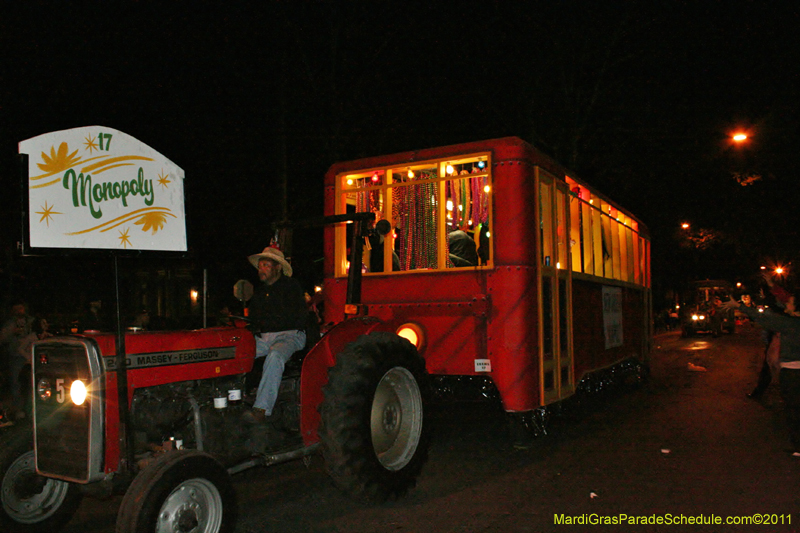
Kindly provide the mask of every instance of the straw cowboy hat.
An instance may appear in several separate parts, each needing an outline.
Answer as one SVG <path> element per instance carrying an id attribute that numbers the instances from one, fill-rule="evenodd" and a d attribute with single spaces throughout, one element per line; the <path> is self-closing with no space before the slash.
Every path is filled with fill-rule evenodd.
<path id="1" fill-rule="evenodd" d="M 258 268 L 259 259 L 269 259 L 279 263 L 282 267 L 283 274 L 290 278 L 293 272 L 290 264 L 286 260 L 283 253 L 279 249 L 272 247 L 267 247 L 260 254 L 256 254 L 249 256 L 248 261 L 256 268 Z"/>

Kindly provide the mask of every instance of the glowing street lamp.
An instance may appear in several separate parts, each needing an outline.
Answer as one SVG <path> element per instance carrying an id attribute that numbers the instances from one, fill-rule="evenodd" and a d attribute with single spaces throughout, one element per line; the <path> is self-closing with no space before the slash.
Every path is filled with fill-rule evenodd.
<path id="1" fill-rule="evenodd" d="M 746 141 L 748 139 L 748 135 L 745 133 L 740 132 L 733 135 L 732 138 L 734 142 L 739 143 Z"/>
<path id="2" fill-rule="evenodd" d="M 689 223 L 685 222 L 681 224 L 681 228 L 685 230 L 685 229 L 689 229 L 690 225 Z"/>

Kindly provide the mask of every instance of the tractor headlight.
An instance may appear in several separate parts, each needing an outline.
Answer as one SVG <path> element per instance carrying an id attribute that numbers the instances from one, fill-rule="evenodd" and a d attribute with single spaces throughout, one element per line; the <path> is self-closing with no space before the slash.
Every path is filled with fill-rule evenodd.
<path id="1" fill-rule="evenodd" d="M 70 390 L 70 397 L 72 401 L 75 405 L 82 405 L 86 399 L 87 395 L 87 389 L 85 384 L 81 380 L 77 380 L 72 383 Z"/>

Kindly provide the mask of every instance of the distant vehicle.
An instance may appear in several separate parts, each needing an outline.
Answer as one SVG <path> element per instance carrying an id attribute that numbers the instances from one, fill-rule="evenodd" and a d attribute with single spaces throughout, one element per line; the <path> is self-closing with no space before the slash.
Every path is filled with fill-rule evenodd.
<path id="1" fill-rule="evenodd" d="M 682 336 L 689 337 L 699 333 L 709 333 L 716 337 L 725 332 L 733 334 L 735 330 L 735 317 L 734 310 L 721 307 L 721 303 L 727 300 L 732 293 L 732 286 L 729 282 L 722 280 L 703 280 L 692 283 L 686 295 L 681 318 L 681 326 Z"/>

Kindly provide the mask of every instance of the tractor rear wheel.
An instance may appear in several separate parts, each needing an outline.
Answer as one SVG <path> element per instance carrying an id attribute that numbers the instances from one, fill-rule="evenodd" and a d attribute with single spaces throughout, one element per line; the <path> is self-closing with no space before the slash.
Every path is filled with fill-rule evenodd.
<path id="1" fill-rule="evenodd" d="M 427 458 L 430 439 L 430 428 L 424 417 L 429 395 L 429 381 L 424 361 L 410 342 L 392 333 L 378 332 L 362 336 L 350 344 L 338 355 L 336 364 L 329 370 L 329 382 L 323 389 L 324 400 L 320 408 L 321 416 L 320 435 L 326 468 L 337 486 L 356 498 L 373 503 L 378 503 L 403 496 L 415 483 Z"/>

